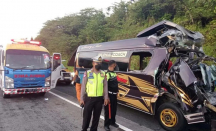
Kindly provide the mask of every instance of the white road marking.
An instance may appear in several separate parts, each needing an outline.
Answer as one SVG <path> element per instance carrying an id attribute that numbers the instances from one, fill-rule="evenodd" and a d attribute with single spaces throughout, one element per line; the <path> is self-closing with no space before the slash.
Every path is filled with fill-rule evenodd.
<path id="1" fill-rule="evenodd" d="M 59 95 L 54 93 L 51 91 L 49 91 L 49 93 L 67 102 L 74 105 L 75 106 L 77 106 L 79 108 L 81 108 L 80 105 L 78 105 L 78 104 L 71 101 Z M 134 131 L 124 126 L 117 123 L 119 125 L 119 129 L 120 128 L 126 131 Z M 104 116 L 101 115 L 100 117 L 103 121 L 104 120 Z"/>

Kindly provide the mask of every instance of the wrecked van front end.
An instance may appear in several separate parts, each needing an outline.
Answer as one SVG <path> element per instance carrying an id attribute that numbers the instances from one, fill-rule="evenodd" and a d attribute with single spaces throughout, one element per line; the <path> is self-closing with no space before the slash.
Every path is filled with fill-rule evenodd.
<path id="1" fill-rule="evenodd" d="M 170 93 L 174 95 L 176 99 L 178 99 L 179 103 L 185 118 L 186 119 L 188 124 L 191 124 L 203 122 L 211 122 L 211 120 L 216 120 L 216 96 L 215 87 L 213 83 L 215 81 L 211 78 L 213 74 L 209 72 L 209 75 L 207 72 L 209 71 L 205 70 L 209 67 L 207 65 L 203 66 L 205 64 L 201 63 L 193 65 L 188 64 L 191 62 L 185 60 L 181 58 L 180 57 L 177 61 L 168 72 L 163 75 L 162 84 L 165 88 L 170 88 L 167 90 L 172 90 L 168 93 Z M 209 81 L 206 80 L 210 77 Z"/>
<path id="2" fill-rule="evenodd" d="M 146 29 L 138 34 L 137 37 L 143 37 L 150 36 L 155 38 L 158 40 L 157 45 L 159 47 L 167 47 L 167 55 L 163 62 L 160 65 L 155 74 L 155 86 L 159 89 L 158 106 L 158 114 L 159 122 L 164 129 L 169 130 L 183 130 L 184 122 L 191 124 L 205 122 L 211 123 L 213 129 L 216 124 L 216 94 L 215 89 L 216 71 L 216 67 L 214 64 L 216 63 L 216 59 L 205 55 L 205 54 L 202 50 L 202 46 L 204 42 L 204 38 L 202 34 L 198 32 L 190 31 L 174 23 L 167 21 L 163 21 Z M 174 63 L 171 68 L 167 70 L 168 62 L 175 59 Z M 209 61 L 213 65 L 208 66 L 205 61 Z M 184 117 L 185 121 L 178 113 L 179 110 Z M 180 108 L 176 109 L 172 107 L 174 105 Z M 178 119 L 182 122 L 176 124 Z M 163 103 L 171 103 L 171 105 L 167 104 L 166 105 Z"/>

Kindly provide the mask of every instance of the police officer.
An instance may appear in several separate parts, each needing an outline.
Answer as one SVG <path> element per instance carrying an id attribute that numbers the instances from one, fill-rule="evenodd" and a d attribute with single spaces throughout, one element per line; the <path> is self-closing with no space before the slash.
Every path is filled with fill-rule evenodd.
<path id="1" fill-rule="evenodd" d="M 82 131 L 87 131 L 91 119 L 92 113 L 93 111 L 93 118 L 91 127 L 90 131 L 97 131 L 97 129 L 101 112 L 103 105 L 107 105 L 109 101 L 108 97 L 108 93 L 107 80 L 105 74 L 105 72 L 100 70 L 101 69 L 102 59 L 101 57 L 97 57 L 93 58 L 93 68 L 84 73 L 81 89 L 81 93 L 80 104 L 83 104 L 84 106 L 83 119 Z"/>
<path id="2" fill-rule="evenodd" d="M 107 131 L 109 131 L 110 130 L 109 125 L 111 125 L 117 128 L 120 126 L 116 124 L 116 118 L 115 120 L 117 108 L 117 101 L 118 85 L 117 76 L 115 72 L 114 71 L 114 70 L 116 66 L 116 62 L 114 60 L 110 60 L 112 61 L 109 61 L 108 66 L 108 71 L 106 73 L 108 84 L 108 95 L 110 100 L 110 104 L 111 105 L 104 106 L 104 117 L 105 115 L 104 128 Z M 109 113 L 111 113 L 111 120 L 109 117 Z M 109 111 L 109 106 L 110 106 L 111 111 Z"/>

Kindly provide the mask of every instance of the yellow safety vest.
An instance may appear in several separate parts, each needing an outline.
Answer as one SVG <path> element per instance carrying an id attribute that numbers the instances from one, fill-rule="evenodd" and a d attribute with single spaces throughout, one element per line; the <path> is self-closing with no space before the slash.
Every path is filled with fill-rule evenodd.
<path id="1" fill-rule="evenodd" d="M 92 70 L 88 70 L 87 73 L 87 77 L 88 81 L 87 79 L 86 89 L 87 95 L 90 97 L 96 97 L 103 96 L 103 83 L 105 76 L 105 72 L 101 71 L 99 72 L 101 73 L 96 74 L 92 72 L 90 71 Z M 90 76 L 90 73 L 92 73 L 92 76 Z"/>
<path id="2" fill-rule="evenodd" d="M 110 78 L 115 77 L 118 75 L 114 72 L 107 72 L 106 74 L 107 80 L 107 82 Z"/>

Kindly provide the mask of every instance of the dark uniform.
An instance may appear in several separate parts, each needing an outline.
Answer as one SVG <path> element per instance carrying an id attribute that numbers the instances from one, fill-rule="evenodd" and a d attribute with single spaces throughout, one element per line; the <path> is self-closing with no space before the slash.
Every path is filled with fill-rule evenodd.
<path id="1" fill-rule="evenodd" d="M 91 119 L 92 113 L 93 111 L 93 116 L 92 125 L 90 131 L 97 131 L 97 129 L 104 101 L 105 100 L 103 99 L 108 100 L 108 94 L 107 81 L 106 76 L 104 71 L 98 70 L 100 71 L 95 71 L 92 69 L 85 72 L 82 83 L 81 92 L 81 101 L 85 100 L 84 101 L 84 107 L 83 120 L 82 131 L 87 131 L 88 127 L 89 129 L 89 124 Z M 102 60 L 101 61 L 102 63 Z"/>
<path id="2" fill-rule="evenodd" d="M 117 108 L 117 101 L 118 85 L 117 76 L 115 72 L 113 71 L 109 71 L 109 69 L 106 73 L 108 84 L 108 95 L 110 100 L 111 112 L 111 119 L 109 119 L 109 107 L 108 105 L 104 107 L 105 113 L 104 111 L 105 116 L 105 120 L 104 125 L 105 127 L 109 127 L 109 125 L 114 125 L 116 122 L 116 118 L 115 120 Z"/>

